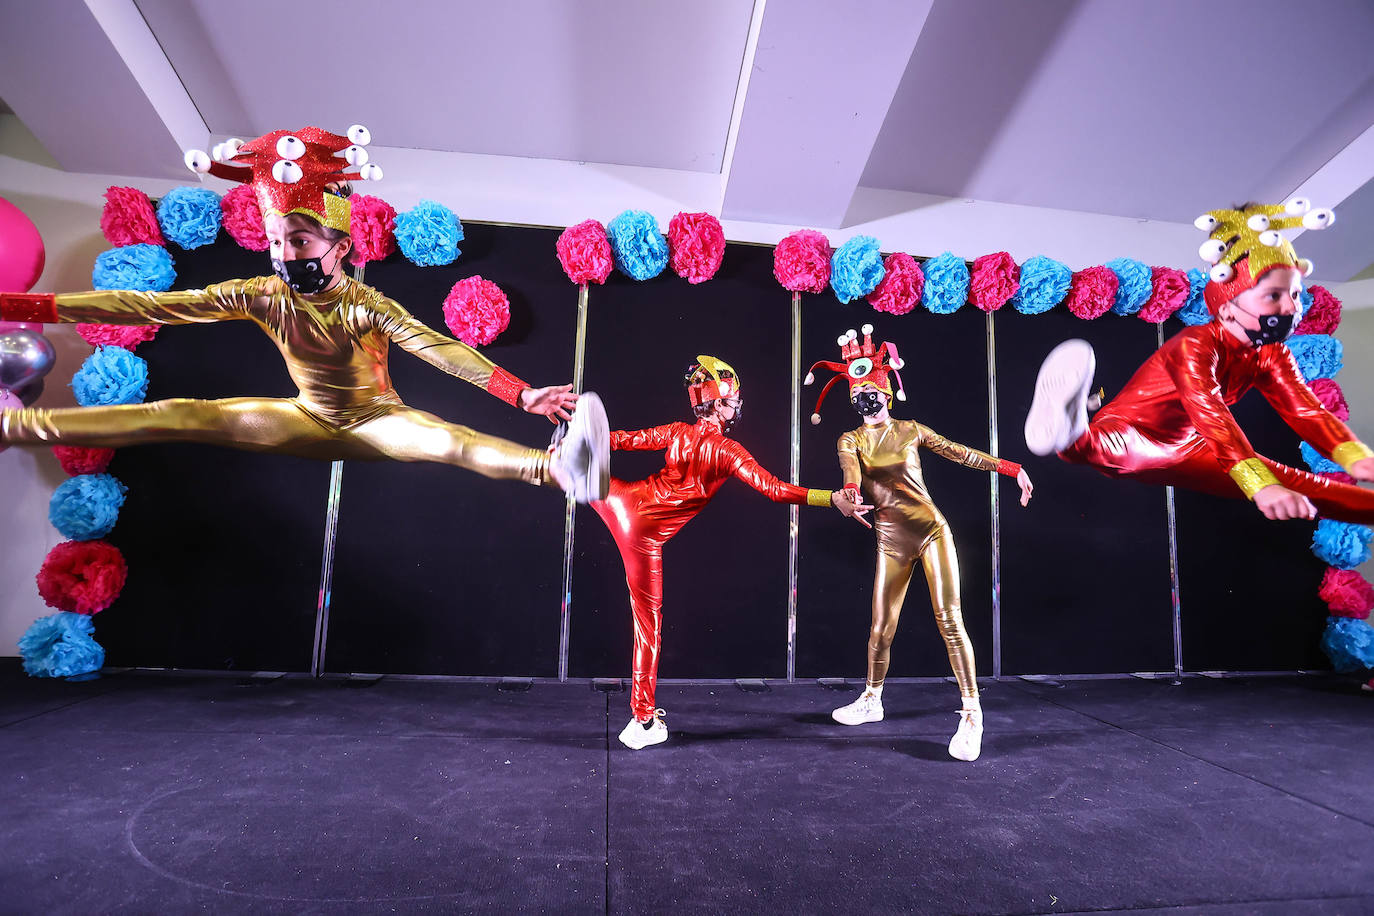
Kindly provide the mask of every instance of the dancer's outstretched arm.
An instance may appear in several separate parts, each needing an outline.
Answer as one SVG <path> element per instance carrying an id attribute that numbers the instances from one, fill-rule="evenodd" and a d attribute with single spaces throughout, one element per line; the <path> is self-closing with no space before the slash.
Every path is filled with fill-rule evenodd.
<path id="1" fill-rule="evenodd" d="M 1033 485 L 1024 469 L 1018 464 L 952 441 L 923 425 L 920 444 L 946 459 L 978 470 L 995 472 L 1015 479 L 1021 491 L 1020 503 L 1023 507 L 1029 504 L 1033 491 Z"/>
<path id="2" fill-rule="evenodd" d="M 0 320 L 57 323 L 75 322 L 127 325 L 174 324 L 198 323 L 249 318 L 252 303 L 261 296 L 264 278 L 251 278 L 214 284 L 201 289 L 161 292 L 113 290 L 60 294 L 26 294 L 0 293 Z"/>
<path id="3" fill-rule="evenodd" d="M 763 468 L 745 448 L 734 440 L 728 439 L 721 443 L 721 454 L 731 474 L 774 502 L 820 506 L 832 506 L 848 517 L 854 517 L 866 524 L 861 516 L 872 508 L 853 499 L 851 495 L 830 490 L 799 487 L 781 480 Z"/>
<path id="4" fill-rule="evenodd" d="M 615 450 L 655 451 L 666 449 L 675 436 L 684 434 L 692 427 L 680 421 L 668 424 L 644 429 L 627 431 L 615 430 L 610 432 L 610 449 Z"/>
<path id="5" fill-rule="evenodd" d="M 1256 379 L 1256 386 L 1291 429 L 1325 456 L 1335 461 L 1358 480 L 1374 481 L 1374 452 L 1355 435 L 1346 424 L 1330 413 L 1303 380 L 1292 353 L 1286 348 L 1270 347 L 1264 355 L 1268 371 Z"/>

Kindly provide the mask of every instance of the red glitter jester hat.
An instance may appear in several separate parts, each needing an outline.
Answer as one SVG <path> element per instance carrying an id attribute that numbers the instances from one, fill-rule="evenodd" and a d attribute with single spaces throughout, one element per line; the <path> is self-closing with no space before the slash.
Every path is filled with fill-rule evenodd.
<path id="1" fill-rule="evenodd" d="M 892 342 L 886 342 L 875 347 L 872 340 L 873 325 L 866 324 L 861 327 L 863 342 L 858 341 L 859 332 L 851 329 L 837 339 L 844 362 L 823 360 L 815 363 L 807 374 L 803 384 L 810 385 L 815 381 L 814 371 L 818 368 L 825 368 L 837 373 L 823 386 L 810 421 L 814 424 L 820 424 L 820 405 L 830 390 L 842 376 L 847 380 L 851 392 L 861 384 L 872 384 L 891 398 L 894 392 L 889 376 L 896 380 L 896 398 L 904 402 L 906 398 L 897 370 L 905 366 Z"/>

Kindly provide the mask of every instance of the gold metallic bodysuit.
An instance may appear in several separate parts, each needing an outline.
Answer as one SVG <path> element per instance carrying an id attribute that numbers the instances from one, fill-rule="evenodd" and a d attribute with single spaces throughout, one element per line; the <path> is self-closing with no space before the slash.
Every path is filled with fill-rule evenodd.
<path id="1" fill-rule="evenodd" d="M 179 324 L 241 319 L 253 321 L 274 340 L 300 393 L 292 398 L 171 399 L 144 404 L 60 409 L 29 409 L 0 412 L 0 442 L 7 444 L 55 444 L 114 447 L 161 441 L 197 442 L 325 459 L 432 461 L 462 466 L 492 478 L 514 478 L 537 484 L 548 481 L 548 453 L 476 432 L 405 405 L 391 383 L 387 366 L 390 343 L 515 405 L 524 384 L 470 347 L 434 331 L 374 289 L 346 277 L 333 289 L 313 296 L 295 294 L 276 276 L 217 283 L 204 289 L 162 293 L 103 291 L 56 296 L 57 321 L 117 324 Z"/>
<path id="2" fill-rule="evenodd" d="M 952 442 L 915 421 L 890 419 L 879 424 L 865 425 L 841 436 L 836 447 L 846 486 L 859 486 L 866 500 L 874 506 L 874 527 L 879 546 L 872 604 L 872 625 L 868 650 L 868 685 L 876 687 L 883 683 L 889 663 L 890 648 L 916 560 L 922 562 L 935 615 L 962 697 L 977 697 L 974 654 L 963 625 L 960 603 L 958 562 L 950 529 L 931 499 L 923 481 L 918 448 L 925 447 L 945 458 L 976 470 L 996 471 L 1015 466 L 971 448 Z"/>

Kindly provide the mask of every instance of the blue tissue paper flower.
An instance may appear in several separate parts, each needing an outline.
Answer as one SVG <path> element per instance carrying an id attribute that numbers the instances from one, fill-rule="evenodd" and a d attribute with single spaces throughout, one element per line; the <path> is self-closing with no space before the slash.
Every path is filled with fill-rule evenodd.
<path id="1" fill-rule="evenodd" d="M 49 518 L 54 527 L 69 540 L 83 541 L 102 538 L 113 529 L 128 489 L 118 480 L 110 474 L 86 474 L 69 478 L 56 488 L 50 500 Z"/>
<path id="2" fill-rule="evenodd" d="M 136 244 L 107 250 L 97 256 L 92 274 L 93 288 L 99 290 L 167 291 L 173 286 L 176 276 L 171 255 L 164 247 L 150 244 Z"/>
<path id="3" fill-rule="evenodd" d="M 455 213 L 440 203 L 422 199 L 415 207 L 396 217 L 394 233 L 399 248 L 405 257 L 417 266 L 440 266 L 452 263 L 461 253 L 457 243 L 464 238 L 463 226 Z"/>
<path id="4" fill-rule="evenodd" d="M 1340 340 L 1328 334 L 1304 334 L 1291 337 L 1285 342 L 1292 353 L 1305 380 L 1309 382 L 1319 379 L 1329 379 L 1339 372 L 1343 365 L 1343 346 Z"/>
<path id="5" fill-rule="evenodd" d="M 1328 519 L 1320 519 L 1313 536 L 1313 553 L 1329 565 L 1341 569 L 1353 569 L 1371 558 L 1370 540 L 1374 538 L 1374 531 L 1365 526 Z"/>
<path id="6" fill-rule="evenodd" d="M 669 260 L 669 249 L 667 241 L 660 229 L 655 218 L 648 212 L 636 210 L 625 210 L 612 219 L 607 225 L 606 230 L 617 268 L 623 273 L 637 280 L 651 279 L 663 271 Z"/>
<path id="7" fill-rule="evenodd" d="M 1300 443 L 1300 451 L 1306 463 L 1313 472 L 1320 474 L 1338 472 L 1344 472 L 1344 468 L 1337 463 L 1321 455 L 1315 448 L 1305 441 Z"/>
<path id="8" fill-rule="evenodd" d="M 937 314 L 951 314 L 964 305 L 968 299 L 970 280 L 968 265 L 952 253 L 947 251 L 926 261 L 922 266 L 925 281 L 922 297 L 923 305 L 931 312 Z"/>
<path id="9" fill-rule="evenodd" d="M 146 397 L 148 382 L 147 362 L 126 349 L 115 346 L 98 347 L 84 362 L 72 380 L 71 385 L 78 403 L 83 406 L 94 406 L 142 403 Z"/>
<path id="10" fill-rule="evenodd" d="M 104 663 L 105 651 L 92 637 L 94 626 L 89 616 L 70 612 L 62 612 L 40 618 L 31 625 L 18 642 L 24 670 L 33 677 L 78 677 L 99 670 Z"/>
<path id="11" fill-rule="evenodd" d="M 1021 265 L 1019 290 L 1011 301 L 1012 307 L 1024 314 L 1038 314 L 1048 311 L 1064 300 L 1072 283 L 1072 271 L 1065 265 L 1051 258 L 1037 255 L 1030 258 Z"/>
<path id="12" fill-rule="evenodd" d="M 1374 667 L 1374 630 L 1366 620 L 1340 616 L 1331 616 L 1321 641 L 1321 647 L 1331 661 L 1336 672 L 1348 673 Z"/>
<path id="13" fill-rule="evenodd" d="M 222 213 L 219 195 L 203 187 L 182 186 L 170 190 L 158 203 L 157 216 L 164 237 L 185 249 L 194 249 L 214 242 L 220 229 Z"/>
<path id="14" fill-rule="evenodd" d="M 1133 315 L 1141 309 L 1152 293 L 1152 272 L 1149 266 L 1137 260 L 1126 258 L 1116 258 L 1104 265 L 1116 272 L 1119 283 L 1116 299 L 1112 309 L 1114 313 L 1124 316 Z"/>
<path id="15" fill-rule="evenodd" d="M 1204 289 L 1209 280 L 1207 272 L 1199 268 L 1192 268 L 1186 273 L 1190 284 L 1190 291 L 1184 307 L 1175 314 L 1186 325 L 1192 326 L 1205 324 L 1212 320 L 1212 316 L 1206 304 L 1204 296 Z"/>
<path id="16" fill-rule="evenodd" d="M 878 239 L 862 235 L 850 239 L 833 252 L 831 264 L 831 285 L 838 299 L 844 304 L 866 296 L 874 290 L 884 277 L 885 269 Z"/>

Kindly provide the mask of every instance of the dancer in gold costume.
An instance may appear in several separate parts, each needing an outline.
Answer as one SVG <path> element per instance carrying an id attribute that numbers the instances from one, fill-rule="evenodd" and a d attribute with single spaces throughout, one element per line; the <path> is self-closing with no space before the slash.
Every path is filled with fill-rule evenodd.
<path id="1" fill-rule="evenodd" d="M 973 650 L 962 622 L 958 562 L 950 528 L 928 493 L 922 475 L 918 449 L 924 447 L 947 459 L 980 471 L 994 471 L 1017 479 L 1023 507 L 1031 499 L 1032 483 L 1019 465 L 950 441 L 917 421 L 893 419 L 889 414 L 894 390 L 889 375 L 897 380 L 897 398 L 905 400 L 896 371 L 904 365 L 891 342 L 873 346 L 871 325 L 863 325 L 863 343 L 852 329 L 839 339 L 844 363 L 825 361 L 813 365 L 842 373 L 849 384 L 851 402 L 864 419 L 862 426 L 841 436 L 837 448 L 845 488 L 862 492 L 863 500 L 873 505 L 878 548 L 872 608 L 866 689 L 856 701 L 833 711 L 833 718 L 842 724 L 856 725 L 883 720 L 882 694 L 892 643 L 905 596 L 917 563 L 923 567 L 936 620 L 963 700 L 958 730 L 950 742 L 949 753 L 957 759 L 973 761 L 980 753 L 983 726 Z M 841 376 L 837 375 L 826 384 L 817 403 L 817 412 L 826 394 Z M 821 420 L 818 412 L 812 415 L 813 424 Z M 808 372 L 807 384 L 815 380 Z"/>
<path id="2" fill-rule="evenodd" d="M 0 413 L 0 444 L 117 447 L 157 441 L 188 441 L 327 459 L 386 459 L 449 463 L 495 478 L 557 484 L 583 502 L 604 497 L 609 484 L 609 434 L 603 409 L 593 393 L 578 398 L 567 385 L 534 389 L 469 346 L 430 329 L 395 302 L 344 274 L 344 262 L 352 247 L 346 180 L 380 176 L 362 148 L 369 138 L 366 129 L 356 125 L 343 137 L 311 127 L 296 132 L 276 131 L 243 145 L 234 140 L 215 151 L 243 164 L 226 165 L 193 150 L 186 158 L 193 169 L 253 184 L 263 213 L 275 276 L 229 281 L 198 290 L 158 293 L 115 291 L 35 296 L 0 294 L 0 319 L 125 324 L 162 324 L 252 320 L 274 340 L 300 393 L 292 398 L 171 399 L 151 403 L 100 407 L 13 410 Z M 528 412 L 570 421 L 568 433 L 554 452 L 525 447 L 454 424 L 403 404 L 386 371 L 390 343 Z M 339 156 L 363 167 L 359 174 L 345 174 Z"/>

